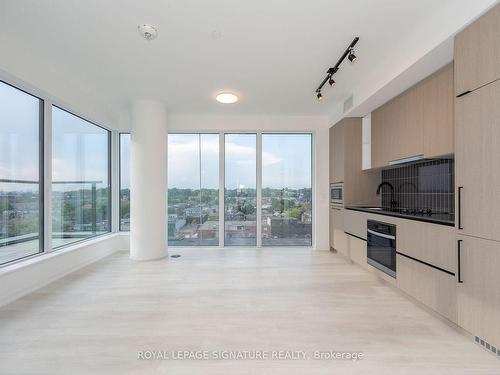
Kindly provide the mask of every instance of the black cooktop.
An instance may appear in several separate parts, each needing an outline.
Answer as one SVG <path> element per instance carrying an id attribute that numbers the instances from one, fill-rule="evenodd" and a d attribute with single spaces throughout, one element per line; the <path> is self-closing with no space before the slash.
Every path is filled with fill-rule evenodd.
<path id="1" fill-rule="evenodd" d="M 433 211 L 432 209 L 424 209 L 404 208 L 396 207 L 398 208 L 367 206 L 349 206 L 345 208 L 348 209 L 390 216 L 402 217 L 414 220 L 423 221 L 439 224 L 454 226 L 454 213 Z"/>

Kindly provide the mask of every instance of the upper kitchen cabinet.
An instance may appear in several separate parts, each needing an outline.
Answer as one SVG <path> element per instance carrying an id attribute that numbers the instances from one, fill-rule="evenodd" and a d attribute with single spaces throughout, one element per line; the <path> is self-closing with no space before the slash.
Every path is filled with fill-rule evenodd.
<path id="1" fill-rule="evenodd" d="M 344 182 L 344 127 L 342 122 L 341 122 L 330 128 L 329 132 L 330 140 L 330 146 L 329 150 L 330 156 L 330 183 Z"/>
<path id="2" fill-rule="evenodd" d="M 453 64 L 450 64 L 428 79 L 424 80 L 418 88 L 418 94 L 421 99 L 421 103 L 423 130 L 423 153 L 425 157 L 436 157 L 454 153 L 454 96 L 453 94 L 454 68 Z"/>
<path id="3" fill-rule="evenodd" d="M 471 91 L 500 78 L 500 3 L 456 36 L 454 45 L 455 73 L 455 94 L 459 95 L 467 91 Z"/>
<path id="4" fill-rule="evenodd" d="M 362 118 L 345 118 L 330 128 L 330 183 L 344 182 L 344 205 L 361 204 L 374 204 L 377 200 L 375 193 L 377 185 L 379 182 L 379 175 L 371 171 L 362 170 Z"/>
<path id="5" fill-rule="evenodd" d="M 453 63 L 445 67 L 372 112 L 372 168 L 378 168 L 386 166 L 393 162 L 415 156 L 434 157 L 453 154 Z"/>
<path id="6" fill-rule="evenodd" d="M 500 209 L 500 81 L 497 81 L 456 99 L 455 108 L 456 112 L 455 129 L 455 160 L 457 193 L 456 194 L 457 228 L 460 233 L 487 239 L 500 240 L 500 221 L 498 217 Z"/>

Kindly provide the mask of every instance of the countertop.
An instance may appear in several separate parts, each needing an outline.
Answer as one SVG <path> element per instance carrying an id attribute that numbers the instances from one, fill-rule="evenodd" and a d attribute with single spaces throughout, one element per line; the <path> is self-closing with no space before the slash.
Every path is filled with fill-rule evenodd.
<path id="1" fill-rule="evenodd" d="M 345 209 L 364 212 L 381 215 L 389 216 L 398 217 L 406 219 L 426 222 L 443 225 L 451 226 L 455 226 L 454 218 L 454 214 L 444 213 L 432 213 L 431 215 L 421 214 L 417 214 L 415 215 L 402 213 L 397 210 L 392 210 L 388 208 L 378 207 L 354 206 L 346 206 Z"/>

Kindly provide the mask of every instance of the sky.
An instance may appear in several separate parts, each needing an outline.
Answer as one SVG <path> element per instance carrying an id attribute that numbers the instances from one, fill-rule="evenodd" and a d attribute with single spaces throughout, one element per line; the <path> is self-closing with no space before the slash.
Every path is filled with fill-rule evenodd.
<path id="1" fill-rule="evenodd" d="M 52 169 L 53 181 L 100 181 L 99 187 L 107 186 L 108 176 L 108 131 L 54 106 L 52 112 L 53 125 Z M 38 181 L 39 173 L 39 99 L 10 86 L 0 82 L 0 178 Z M 200 185 L 204 188 L 217 189 L 219 185 L 219 134 L 170 134 L 168 142 L 168 165 L 169 187 L 198 189 Z M 262 139 L 262 186 L 274 188 L 288 187 L 293 189 L 311 187 L 311 134 L 263 134 Z M 256 188 L 256 134 L 225 134 L 225 183 L 227 188 Z M 130 187 L 130 135 L 121 135 L 121 188 Z M 4 184 L 0 188 L 6 190 L 27 189 L 26 185 Z M 55 190 L 72 190 L 75 184 L 54 185 Z M 35 187 L 28 184 L 30 190 Z"/>
<path id="2" fill-rule="evenodd" d="M 168 180 L 169 188 L 182 188 L 199 189 L 201 180 L 202 188 L 218 189 L 219 185 L 219 134 L 170 134 L 168 142 Z M 312 139 L 310 134 L 264 134 L 262 138 L 262 163 L 263 167 L 262 186 L 279 189 L 286 187 L 294 189 L 311 187 L 311 165 Z M 256 188 L 256 134 L 225 134 L 225 183 L 227 188 Z M 129 188 L 130 184 L 129 168 L 130 142 L 130 134 L 121 134 L 121 188 Z"/>
<path id="3" fill-rule="evenodd" d="M 101 181 L 98 187 L 106 186 L 108 178 L 108 131 L 56 107 L 52 108 L 52 133 L 53 138 L 52 149 L 52 169 L 53 181 Z M 39 181 L 39 99 L 13 87 L 0 82 L 0 179 Z M 2 183 L 0 189 L 7 191 L 18 190 L 36 190 L 36 185 L 24 184 Z M 76 185 L 72 184 L 54 185 L 54 190 L 73 190 Z"/>

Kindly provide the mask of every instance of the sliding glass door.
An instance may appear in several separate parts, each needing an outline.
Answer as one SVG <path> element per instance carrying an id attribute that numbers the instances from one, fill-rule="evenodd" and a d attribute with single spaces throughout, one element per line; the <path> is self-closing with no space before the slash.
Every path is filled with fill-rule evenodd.
<path id="1" fill-rule="evenodd" d="M 224 209 L 225 215 L 225 235 L 224 244 L 227 246 L 256 246 L 257 242 L 257 194 L 256 171 L 257 164 L 256 159 L 257 154 L 256 145 L 257 134 L 225 134 L 225 197 L 224 201 L 225 205 Z"/>
<path id="2" fill-rule="evenodd" d="M 312 134 L 283 134 L 262 134 L 262 202 L 261 206 L 262 246 L 312 246 L 312 162 L 311 158 Z"/>

